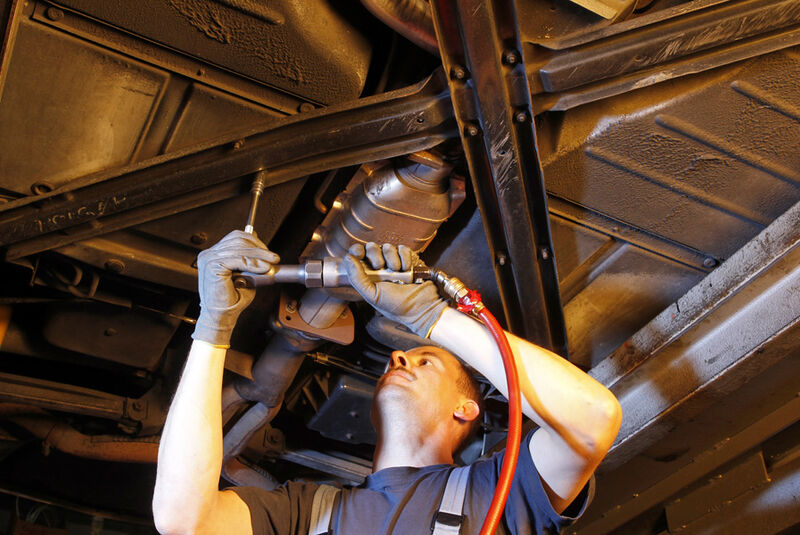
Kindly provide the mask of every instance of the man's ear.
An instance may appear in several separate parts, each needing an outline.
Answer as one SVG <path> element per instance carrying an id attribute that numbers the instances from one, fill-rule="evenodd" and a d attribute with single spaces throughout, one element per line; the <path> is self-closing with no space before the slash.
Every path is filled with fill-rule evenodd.
<path id="1" fill-rule="evenodd" d="M 480 409 L 478 403 L 473 400 L 466 399 L 454 410 L 453 415 L 456 419 L 466 422 L 474 421 L 480 414 Z"/>

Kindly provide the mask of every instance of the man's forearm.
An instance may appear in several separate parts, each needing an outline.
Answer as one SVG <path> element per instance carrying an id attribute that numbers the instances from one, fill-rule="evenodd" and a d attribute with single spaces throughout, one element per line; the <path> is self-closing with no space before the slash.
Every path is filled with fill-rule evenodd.
<path id="1" fill-rule="evenodd" d="M 517 337 L 506 333 L 516 357 L 521 388 L 523 413 L 542 427 L 555 432 L 577 453 L 585 456 L 603 455 L 615 437 L 619 422 L 618 405 L 613 395 L 603 386 L 563 358 Z M 446 309 L 431 333 L 431 339 L 448 349 L 487 378 L 499 390 L 507 396 L 507 386 L 501 358 L 494 339 L 480 323 L 452 309 Z"/>
<path id="2" fill-rule="evenodd" d="M 160 443 L 156 484 L 153 503 L 156 524 L 162 533 L 193 533 L 206 512 L 211 509 L 218 496 L 218 487 L 222 458 L 221 386 L 226 350 L 201 341 L 195 341 L 192 345 L 184 371 L 170 409 Z"/>

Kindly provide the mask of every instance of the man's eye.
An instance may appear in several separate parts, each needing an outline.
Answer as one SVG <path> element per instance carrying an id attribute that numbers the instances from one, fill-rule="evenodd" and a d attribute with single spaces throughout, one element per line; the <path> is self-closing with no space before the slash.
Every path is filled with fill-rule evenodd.
<path id="1" fill-rule="evenodd" d="M 430 364 L 430 361 L 428 359 L 424 359 L 424 358 L 420 360 L 420 365 L 425 366 Z"/>

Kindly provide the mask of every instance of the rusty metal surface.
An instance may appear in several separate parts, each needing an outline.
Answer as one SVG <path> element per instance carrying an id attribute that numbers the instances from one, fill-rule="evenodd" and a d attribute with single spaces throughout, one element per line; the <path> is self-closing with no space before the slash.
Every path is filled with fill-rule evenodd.
<path id="1" fill-rule="evenodd" d="M 133 33 L 217 65 L 223 65 L 236 73 L 322 104 L 330 104 L 356 98 L 364 85 L 371 55 L 371 50 L 362 34 L 329 3 L 283 0 L 266 5 L 253 1 L 154 0 L 146 2 L 110 2 L 103 0 L 66 0 L 58 3 Z"/>
<path id="2" fill-rule="evenodd" d="M 384 158 L 428 148 L 454 135 L 448 94 L 441 92 L 437 76 L 417 86 L 347 105 L 282 120 L 270 129 L 199 146 L 184 151 L 155 158 L 127 168 L 83 177 L 47 194 L 6 204 L 0 210 L 0 242 L 6 245 L 68 228 L 224 182 L 265 168 L 269 174 L 269 186 L 312 173 L 359 162 L 367 159 Z M 100 232 L 89 227 L 84 234 L 65 236 L 62 245 Z"/>
<path id="3" fill-rule="evenodd" d="M 125 398 L 89 389 L 66 385 L 59 383 L 37 379 L 0 373 L 0 400 L 15 403 L 27 404 L 43 408 L 116 420 L 124 418 L 126 412 L 125 407 Z"/>
<path id="4" fill-rule="evenodd" d="M 539 53 L 540 61 L 529 70 L 536 112 L 548 110 L 565 110 L 674 79 L 688 76 L 795 46 L 800 44 L 800 7 L 792 0 L 698 0 L 667 9 L 652 9 L 646 15 L 624 22 L 577 34 L 569 38 L 544 44 L 553 49 L 545 52 L 537 46 L 538 40 L 528 40 L 529 51 Z"/>
<path id="5" fill-rule="evenodd" d="M 730 394 L 741 384 L 799 349 L 800 303 L 796 297 L 800 291 L 800 204 L 799 202 L 646 326 L 589 373 L 610 388 L 620 400 L 624 414 L 621 430 L 604 463 L 607 468 L 618 466 L 662 437 L 672 426 L 709 406 L 712 400 Z"/>
<path id="6" fill-rule="evenodd" d="M 220 138 L 239 132 L 244 128 L 268 125 L 284 115 L 264 107 L 233 96 L 208 86 L 195 82 L 182 100 L 180 110 L 173 123 L 168 137 L 165 141 L 162 152 L 170 152 L 186 148 L 196 144 L 200 141 Z"/>
<path id="7" fill-rule="evenodd" d="M 32 20 L 38 23 L 83 40 L 115 51 L 173 74 L 170 78 L 167 93 L 172 89 L 181 96 L 187 85 L 197 82 L 260 105 L 280 115 L 289 115 L 297 113 L 301 107 L 313 106 L 305 99 L 251 79 L 240 76 L 222 66 L 218 66 L 149 40 L 145 40 L 121 29 L 78 12 L 50 7 L 45 3 L 36 2 L 30 5 Z M 174 112 L 162 102 L 157 120 L 171 121 Z M 165 94 L 165 101 L 170 95 Z"/>
<path id="8" fill-rule="evenodd" d="M 677 58 L 712 48 L 721 44 L 732 47 L 741 40 L 800 24 L 800 4 L 792 0 L 747 0 L 727 3 L 673 18 L 668 24 L 644 26 L 639 31 L 619 35 L 569 50 L 557 55 L 538 70 L 545 91 L 552 92 L 562 91 L 611 77 L 645 69 L 652 65 L 663 64 Z"/>
<path id="9" fill-rule="evenodd" d="M 12 0 L 0 2 L 0 19 L 2 31 L 2 41 L 0 41 L 0 101 L 2 101 L 2 95 L 8 73 L 11 57 L 16 40 L 20 20 L 22 16 L 24 4 L 23 0 Z"/>
<path id="10" fill-rule="evenodd" d="M 631 467 L 636 473 L 626 473 L 624 468 L 618 473 L 600 475 L 598 482 L 600 493 L 596 502 L 583 518 L 574 526 L 573 533 L 581 535 L 597 535 L 612 532 L 638 516 L 679 494 L 682 489 L 697 481 L 701 481 L 715 470 L 758 446 L 770 437 L 792 425 L 800 416 L 800 397 L 790 394 L 788 402 L 779 403 L 776 408 L 765 403 L 764 396 L 758 396 L 754 404 L 751 387 L 747 402 L 752 406 L 766 404 L 755 421 L 749 421 L 750 416 L 743 411 L 737 413 L 731 420 L 741 421 L 745 427 L 719 436 L 716 428 L 711 432 L 707 421 L 700 422 L 689 432 L 676 432 L 671 440 L 679 445 L 679 454 L 660 457 L 654 453 L 646 459 L 637 459 L 636 465 Z M 706 430 L 703 443 L 690 445 L 686 442 L 703 429 Z M 718 421 L 724 418 L 717 414 L 712 420 Z M 655 464 L 658 470 L 651 468 Z"/>
<path id="11" fill-rule="evenodd" d="M 779 53 L 683 81 L 668 88 L 653 87 L 641 93 L 583 107 L 563 116 L 564 131 L 543 152 L 548 192 L 718 260 L 725 259 L 800 198 L 800 155 L 795 144 L 800 135 L 800 123 L 777 102 L 788 102 L 797 97 L 800 86 L 800 61 L 796 51 Z M 755 99 L 742 93 L 742 88 L 757 88 L 761 95 Z M 760 102 L 775 101 L 774 107 Z M 661 102 L 652 107 L 645 102 Z"/>
<path id="12" fill-rule="evenodd" d="M 32 184 L 41 183 L 43 192 L 64 185 L 76 177 L 103 169 L 125 165 L 133 159 L 142 134 L 151 120 L 167 80 L 166 74 L 112 52 L 83 43 L 24 20 L 20 25 L 0 108 L 0 144 L 3 148 L 0 171 L 4 178 L 3 187 L 23 195 L 31 195 Z M 65 68 L 63 57 L 69 57 L 69 68 Z M 31 101 L 39 104 L 32 108 Z"/>
<path id="13" fill-rule="evenodd" d="M 126 308 L 99 303 L 53 304 L 42 311 L 42 338 L 53 345 L 81 354 L 100 358 L 139 369 L 156 370 L 162 359 L 165 350 L 180 323 L 178 319 L 151 312 L 132 312 Z M 188 299 L 171 306 L 165 303 L 160 306 L 167 312 L 178 314 L 184 313 L 188 304 Z"/>

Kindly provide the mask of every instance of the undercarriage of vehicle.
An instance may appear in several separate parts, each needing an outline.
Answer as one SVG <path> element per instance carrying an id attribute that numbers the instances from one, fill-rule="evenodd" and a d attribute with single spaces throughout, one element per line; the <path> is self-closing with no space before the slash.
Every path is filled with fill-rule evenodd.
<path id="1" fill-rule="evenodd" d="M 343 256 L 352 244 L 373 241 L 408 245 L 425 261 L 475 287 L 508 330 L 563 355 L 613 391 L 623 407 L 622 429 L 597 474 L 597 496 L 572 533 L 791 533 L 800 527 L 800 4 L 795 0 L 582 0 L 450 1 L 150 0 L 137 2 L 0 0 L 0 252 L 3 256 L 0 301 L 0 493 L 148 525 L 158 441 L 198 316 L 196 254 L 246 224 L 254 179 L 264 185 L 253 230 L 287 265 Z M 314 287 L 322 271 L 309 274 L 306 283 L 263 286 L 238 323 L 227 359 L 223 403 L 226 484 L 271 487 L 293 477 L 357 483 L 370 473 L 375 433 L 369 420 L 372 391 L 393 350 L 426 342 L 375 312 L 352 289 Z M 507 400 L 484 381 L 487 408 L 480 436 L 460 455 L 465 462 L 504 446 Z"/>

